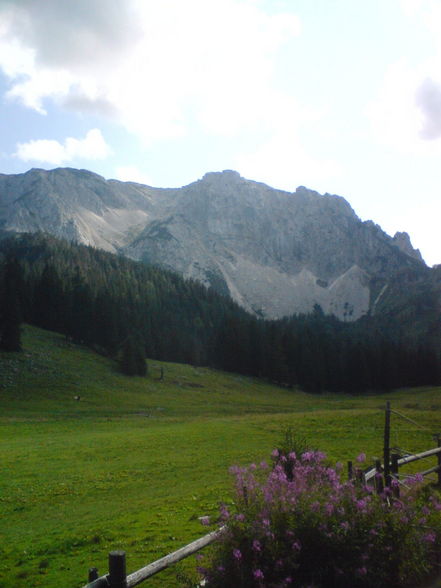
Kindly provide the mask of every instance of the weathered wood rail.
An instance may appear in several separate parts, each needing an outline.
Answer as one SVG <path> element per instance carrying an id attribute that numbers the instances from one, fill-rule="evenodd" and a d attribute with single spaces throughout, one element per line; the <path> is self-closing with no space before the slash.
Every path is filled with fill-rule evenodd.
<path id="1" fill-rule="evenodd" d="M 223 526 L 218 529 L 209 533 L 172 553 L 165 556 L 127 576 L 126 571 L 125 551 L 113 551 L 109 553 L 109 573 L 98 578 L 96 568 L 92 568 L 89 573 L 89 583 L 83 588 L 132 588 L 159 572 L 206 547 L 223 535 L 227 527 Z"/>
<path id="2" fill-rule="evenodd" d="M 225 525 L 209 533 L 185 546 L 128 575 L 126 573 L 126 555 L 124 551 L 113 551 L 109 553 L 109 573 L 99 577 L 97 569 L 92 567 L 89 571 L 89 583 L 82 588 L 133 588 L 159 572 L 195 553 L 219 539 L 226 531 Z M 438 464 L 418 474 L 424 476 L 434 473 L 438 474 L 437 485 L 441 488 L 441 434 L 435 434 L 438 446 L 423 452 L 407 455 L 403 457 L 390 449 L 390 432 L 391 410 L 390 403 L 387 401 L 385 415 L 383 463 L 377 458 L 374 466 L 363 470 L 353 467 L 353 462 L 348 461 L 348 479 L 355 478 L 364 484 L 374 481 L 377 492 L 382 493 L 385 487 L 391 488 L 392 492 L 395 496 L 399 496 L 399 467 L 426 458 L 437 456 Z"/>
<path id="3" fill-rule="evenodd" d="M 426 470 L 418 473 L 423 476 L 433 473 L 438 473 L 438 480 L 437 484 L 441 487 L 441 446 L 419 453 L 401 457 L 396 453 L 391 453 L 390 470 L 389 468 L 390 474 L 389 475 L 391 479 L 397 479 L 399 474 L 398 468 L 404 465 L 415 461 L 434 456 L 437 456 L 438 460 L 438 464 Z M 384 466 L 377 465 L 363 472 L 364 481 L 368 482 L 374 478 L 378 473 L 385 472 Z M 391 486 L 391 482 L 384 485 Z"/>

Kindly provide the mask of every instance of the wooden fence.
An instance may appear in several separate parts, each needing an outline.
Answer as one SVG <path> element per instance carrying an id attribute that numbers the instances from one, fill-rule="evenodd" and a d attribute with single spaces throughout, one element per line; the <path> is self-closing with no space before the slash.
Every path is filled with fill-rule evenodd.
<path id="1" fill-rule="evenodd" d="M 433 473 L 437 473 L 437 485 L 441 488 L 441 434 L 434 435 L 437 442 L 437 447 L 420 453 L 402 455 L 390 448 L 390 423 L 392 410 L 389 402 L 387 402 L 385 414 L 383 461 L 377 459 L 374 466 L 367 469 L 354 468 L 352 461 L 348 462 L 348 479 L 354 478 L 362 483 L 368 484 L 373 482 L 378 493 L 383 492 L 385 488 L 390 488 L 391 493 L 395 496 L 399 496 L 401 485 L 406 485 L 400 478 L 399 470 L 400 466 L 429 457 L 437 456 L 437 465 L 419 473 L 419 475 L 426 476 Z M 128 575 L 126 573 L 126 557 L 124 551 L 113 551 L 109 553 L 109 573 L 99 578 L 97 569 L 92 567 L 89 571 L 89 583 L 82 588 L 132 588 L 161 571 L 195 553 L 219 539 L 226 532 L 226 527 L 222 526 L 174 552 Z"/>
<path id="2" fill-rule="evenodd" d="M 200 538 L 172 553 L 146 566 L 127 576 L 126 571 L 125 551 L 113 551 L 109 553 L 109 573 L 104 576 L 99 577 L 96 568 L 89 569 L 89 583 L 83 588 L 131 588 L 137 585 L 173 564 L 197 552 L 203 548 L 216 541 L 225 531 L 227 527 L 223 526 L 218 529 Z"/>
<path id="3" fill-rule="evenodd" d="M 354 469 L 352 461 L 348 461 L 348 476 L 351 480 L 354 476 L 360 481 L 364 483 L 374 483 L 378 493 L 383 492 L 384 488 L 390 488 L 395 496 L 399 496 L 400 492 L 400 485 L 405 485 L 405 482 L 400 478 L 399 467 L 408 464 L 412 462 L 431 457 L 437 456 L 437 465 L 418 473 L 424 477 L 433 473 L 437 473 L 437 485 L 441 488 L 441 435 L 437 434 L 433 436 L 437 443 L 437 447 L 420 453 L 403 455 L 390 447 L 390 425 L 391 413 L 395 413 L 400 416 L 412 422 L 412 420 L 391 409 L 390 402 L 387 402 L 385 413 L 383 460 L 383 465 L 379 459 L 377 459 L 374 466 L 364 470 L 358 469 Z"/>

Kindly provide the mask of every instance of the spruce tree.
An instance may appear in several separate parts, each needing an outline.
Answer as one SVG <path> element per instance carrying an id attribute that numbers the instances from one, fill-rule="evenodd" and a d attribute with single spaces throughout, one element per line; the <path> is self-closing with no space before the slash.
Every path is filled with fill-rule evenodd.
<path id="1" fill-rule="evenodd" d="M 7 261 L 3 273 L 3 280 L 0 329 L 0 348 L 5 351 L 21 351 L 21 334 L 20 325 L 22 321 L 21 310 L 22 286 L 23 282 L 21 268 L 17 260 L 12 258 Z"/>
<path id="2" fill-rule="evenodd" d="M 120 369 L 123 374 L 130 376 L 145 376 L 147 372 L 147 368 L 142 345 L 133 336 L 129 335 L 125 340 L 122 347 L 120 359 Z"/>

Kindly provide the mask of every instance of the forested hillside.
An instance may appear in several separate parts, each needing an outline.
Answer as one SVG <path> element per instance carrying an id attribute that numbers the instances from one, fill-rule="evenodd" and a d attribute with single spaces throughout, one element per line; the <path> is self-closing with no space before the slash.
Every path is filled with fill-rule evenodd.
<path id="1" fill-rule="evenodd" d="M 265 321 L 248 314 L 231 300 L 193 280 L 185 280 L 176 274 L 89 247 L 70 243 L 42 234 L 21 234 L 0 241 L 1 277 L 1 345 L 4 350 L 19 346 L 17 325 L 22 321 L 62 333 L 76 342 L 81 342 L 117 360 L 125 374 L 143 374 L 145 357 L 214 367 L 267 379 L 285 386 L 297 385 L 310 392 L 339 391 L 354 393 L 399 387 L 440 383 L 440 359 L 437 350 L 426 346 L 424 336 L 410 344 L 401 334 L 399 324 L 389 317 L 387 329 L 382 328 L 381 319 L 365 317 L 355 323 L 346 323 L 324 314 L 318 305 L 310 315 L 298 315 L 281 320 Z"/>

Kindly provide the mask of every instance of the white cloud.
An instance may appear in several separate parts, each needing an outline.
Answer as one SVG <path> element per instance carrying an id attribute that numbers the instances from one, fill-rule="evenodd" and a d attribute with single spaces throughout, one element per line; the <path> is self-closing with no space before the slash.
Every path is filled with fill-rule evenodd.
<path id="1" fill-rule="evenodd" d="M 191 124 L 213 133 L 234 134 L 244 128 L 270 122 L 265 114 L 271 110 L 274 94 L 270 89 L 273 72 L 273 60 L 280 48 L 299 34 L 299 21 L 294 14 L 269 14 L 254 0 L 163 0 L 159 2 L 140 0 L 77 0 L 73 3 L 64 3 L 57 0 L 3 0 L 0 9 L 0 66 L 10 79 L 9 98 L 19 100 L 26 106 L 44 114 L 47 99 L 77 112 L 92 112 L 112 117 L 146 142 L 183 135 Z"/>
<path id="2" fill-rule="evenodd" d="M 416 97 L 416 104 L 420 109 L 424 117 L 423 125 L 420 134 L 423 139 L 433 140 L 441 137 L 441 84 L 437 84 L 430 78 L 426 78 L 417 90 Z"/>
<path id="3" fill-rule="evenodd" d="M 432 59 L 417 67 L 412 67 L 403 60 L 390 67 L 385 77 L 383 85 L 376 97 L 367 107 L 366 113 L 370 121 L 372 130 L 377 139 L 382 143 L 393 148 L 398 152 L 423 155 L 441 153 L 441 82 L 441 61 L 436 65 Z"/>
<path id="4" fill-rule="evenodd" d="M 310 188 L 323 192 L 328 191 L 331 180 L 342 175 L 342 166 L 336 161 L 330 158 L 320 159 L 307 152 L 298 140 L 285 134 L 276 134 L 267 142 L 253 152 L 240 155 L 237 159 L 237 168 L 243 176 L 264 182 L 274 187 L 292 192 L 300 185 L 305 185 Z"/>
<path id="5" fill-rule="evenodd" d="M 84 139 L 79 139 L 68 137 L 63 144 L 55 140 L 32 140 L 26 143 L 18 143 L 15 156 L 24 161 L 38 161 L 58 165 L 78 159 L 87 159 L 92 160 L 105 159 L 111 152 L 99 129 L 91 129 L 86 135 Z"/>
<path id="6" fill-rule="evenodd" d="M 152 182 L 148 175 L 145 174 L 134 165 L 128 165 L 126 166 L 120 166 L 116 168 L 116 179 L 121 181 L 134 182 L 151 186 Z"/>
<path id="7" fill-rule="evenodd" d="M 441 137 L 441 3 L 437 0 L 401 0 L 403 11 L 408 18 L 410 25 L 427 39 L 427 48 L 420 54 L 412 49 L 398 61 L 390 65 L 375 99 L 370 102 L 366 111 L 377 139 L 400 152 L 425 155 L 431 153 L 441 153 L 441 142 L 433 141 Z"/>
<path id="8" fill-rule="evenodd" d="M 314 127 L 320 125 L 325 113 L 302 107 L 296 101 L 279 96 L 276 108 L 271 114 L 273 125 L 273 131 L 267 140 L 260 145 L 253 151 L 240 154 L 237 158 L 236 166 L 242 175 L 263 181 L 275 187 L 289 191 L 293 191 L 301 184 L 323 192 L 327 191 L 333 179 L 341 176 L 343 172 L 342 166 L 335 160 L 329 157 L 323 158 L 310 154 L 304 147 L 300 139 L 303 125 L 311 132 Z"/>
<path id="9" fill-rule="evenodd" d="M 374 101 L 369 104 L 366 111 L 371 123 L 373 132 L 381 142 L 393 147 L 399 151 L 408 151 L 412 152 L 418 149 L 419 135 L 422 124 L 421 115 L 415 103 L 415 95 L 419 81 L 418 73 L 412 70 L 403 60 L 402 61 L 391 66 L 386 73 L 383 85 Z"/>

